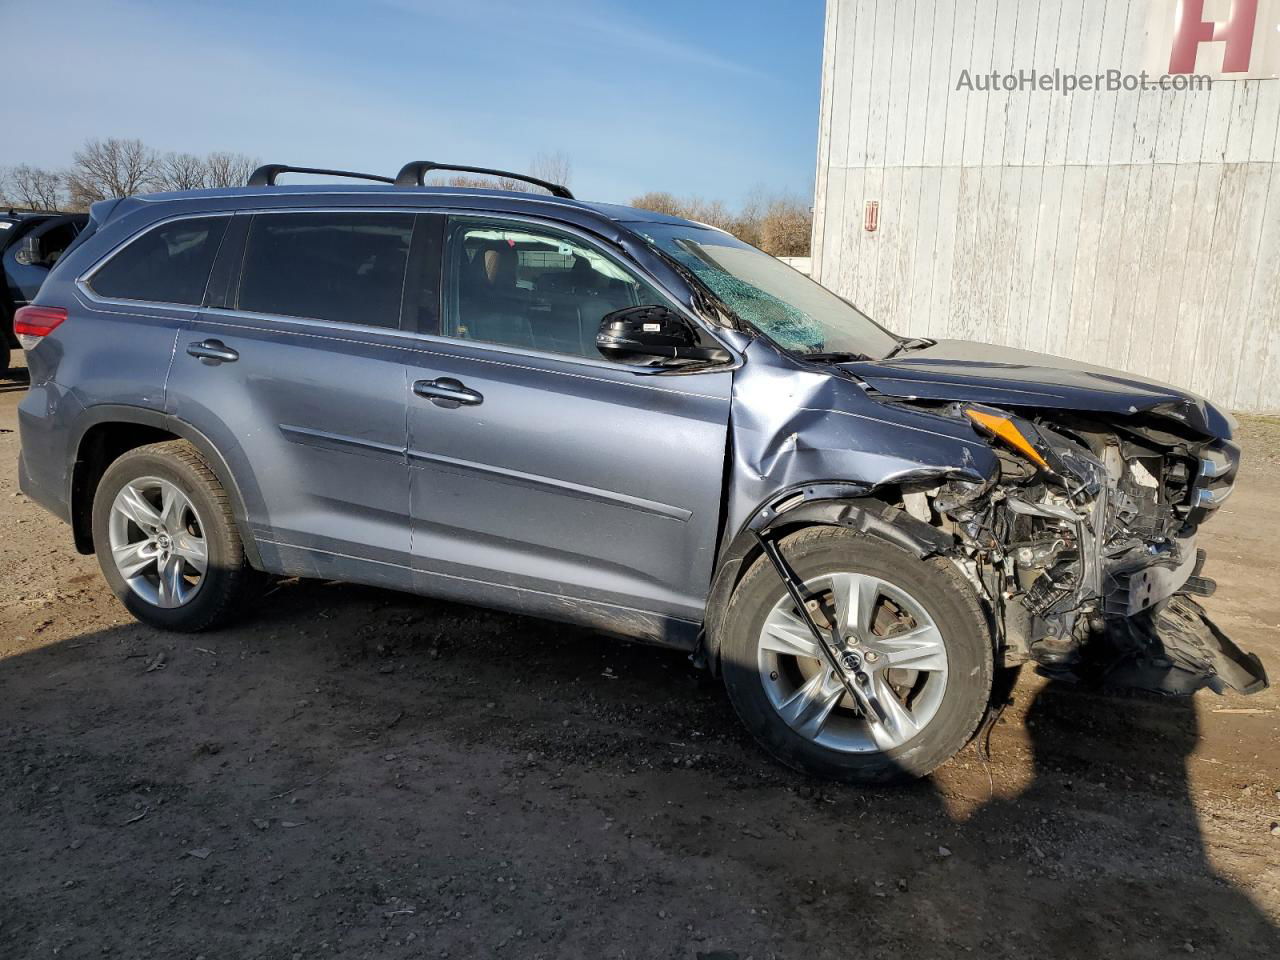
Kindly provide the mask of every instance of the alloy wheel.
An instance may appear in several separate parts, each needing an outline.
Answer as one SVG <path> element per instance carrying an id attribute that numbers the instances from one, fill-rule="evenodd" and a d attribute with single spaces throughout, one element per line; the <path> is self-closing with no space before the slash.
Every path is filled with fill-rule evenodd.
<path id="1" fill-rule="evenodd" d="M 869 573 L 837 572 L 807 581 L 808 591 L 822 597 L 817 608 L 811 612 L 824 630 L 836 623 L 843 641 L 838 656 L 847 672 L 863 674 L 875 699 L 881 706 L 881 716 L 869 716 L 850 695 L 841 677 L 831 668 L 788 595 L 784 595 L 767 615 L 758 641 L 758 666 L 761 682 L 775 711 L 796 733 L 823 746 L 840 751 L 860 753 L 890 750 L 902 746 L 925 729 L 939 709 L 947 683 L 948 659 L 943 636 L 921 603 L 906 591 Z"/>
<path id="2" fill-rule="evenodd" d="M 117 494 L 111 509 L 108 528 L 111 554 L 117 570 L 124 581 L 140 598 L 155 606 L 172 609 L 189 603 L 200 589 L 207 571 L 208 549 L 199 516 L 190 498 L 172 482 L 158 477 L 143 477 L 129 481 Z"/>

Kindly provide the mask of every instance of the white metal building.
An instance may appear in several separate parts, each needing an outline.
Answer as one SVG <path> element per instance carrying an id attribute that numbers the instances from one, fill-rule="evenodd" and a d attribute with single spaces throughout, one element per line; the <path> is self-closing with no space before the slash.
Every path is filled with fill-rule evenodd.
<path id="1" fill-rule="evenodd" d="M 1276 174 L 1280 98 L 1280 0 L 827 0 L 812 275 L 892 328 L 906 334 L 980 339 L 1069 356 L 1175 382 L 1241 411 L 1280 411 L 1280 174 Z"/>

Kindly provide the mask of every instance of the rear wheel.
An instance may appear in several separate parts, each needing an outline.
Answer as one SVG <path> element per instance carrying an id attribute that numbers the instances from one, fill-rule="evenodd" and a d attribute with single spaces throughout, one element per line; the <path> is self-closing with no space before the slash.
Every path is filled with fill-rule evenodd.
<path id="1" fill-rule="evenodd" d="M 867 698 L 856 700 L 826 660 L 769 561 L 762 556 L 740 582 L 726 612 L 721 648 L 722 669 L 729 695 L 745 725 L 769 752 L 788 766 L 815 774 L 849 781 L 878 782 L 926 775 L 964 747 L 977 727 L 992 693 L 992 645 L 985 619 L 972 589 L 950 562 L 937 558 L 923 561 L 890 544 L 836 527 L 813 527 L 784 538 L 780 548 L 808 589 L 821 597 L 818 620 L 839 622 L 845 643 L 840 652 L 845 663 L 866 677 Z M 872 697 L 879 706 L 878 714 L 864 706 Z"/>
<path id="2" fill-rule="evenodd" d="M 125 453 L 107 468 L 95 493 L 92 520 L 95 549 L 107 582 L 121 602 L 140 621 L 169 630 L 192 632 L 211 628 L 229 619 L 250 594 L 255 576 L 245 559 L 244 550 L 225 491 L 196 449 L 182 440 L 144 446 Z"/>

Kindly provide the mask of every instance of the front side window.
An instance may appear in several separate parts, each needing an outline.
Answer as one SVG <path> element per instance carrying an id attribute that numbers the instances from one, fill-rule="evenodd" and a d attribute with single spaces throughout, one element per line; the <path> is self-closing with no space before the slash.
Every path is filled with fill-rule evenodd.
<path id="1" fill-rule="evenodd" d="M 690 223 L 681 224 L 646 222 L 632 225 L 650 244 L 688 268 L 736 314 L 785 349 L 800 354 L 853 353 L 875 360 L 887 355 L 900 341 L 842 298 L 775 258 L 719 230 Z"/>
<path id="2" fill-rule="evenodd" d="M 256 214 L 248 231 L 237 305 L 239 310 L 390 328 L 398 328 L 407 261 L 414 222 L 413 213 L 337 212 Z"/>
<path id="3" fill-rule="evenodd" d="M 451 222 L 447 275 L 450 280 L 444 332 L 447 336 L 601 360 L 594 342 L 602 317 L 627 306 L 665 304 L 666 300 L 652 287 L 578 239 L 531 225 L 456 219 Z"/>
<path id="4" fill-rule="evenodd" d="M 229 217 L 208 217 L 178 220 L 153 228 L 128 244 L 93 274 L 87 284 L 99 296 L 122 299 L 197 306 L 202 303 L 211 268 L 228 221 Z"/>

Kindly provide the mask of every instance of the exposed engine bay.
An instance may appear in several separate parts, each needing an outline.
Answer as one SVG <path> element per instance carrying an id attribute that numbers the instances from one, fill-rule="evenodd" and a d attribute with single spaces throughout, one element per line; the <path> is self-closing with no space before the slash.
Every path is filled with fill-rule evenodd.
<path id="1" fill-rule="evenodd" d="M 1214 582 L 1200 575 L 1205 553 L 1196 547 L 1196 529 L 1230 494 L 1239 462 L 1239 448 L 1228 440 L 1208 440 L 1154 418 L 1131 417 L 1105 421 L 1063 411 L 1017 416 L 984 405 L 952 404 L 944 413 L 965 417 L 990 438 L 999 458 L 999 472 L 984 483 L 957 479 L 904 492 L 906 512 L 953 535 L 959 545 L 955 558 L 986 599 L 1007 664 L 1032 660 L 1048 673 L 1102 676 L 1119 683 L 1169 693 L 1189 693 L 1207 685 L 1221 693 L 1225 685 L 1247 693 L 1267 685 L 1258 659 L 1240 652 L 1206 617 L 1194 597 L 1211 595 Z"/>

